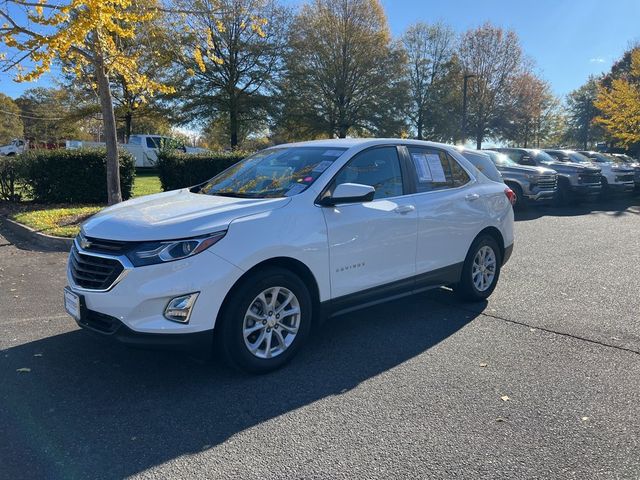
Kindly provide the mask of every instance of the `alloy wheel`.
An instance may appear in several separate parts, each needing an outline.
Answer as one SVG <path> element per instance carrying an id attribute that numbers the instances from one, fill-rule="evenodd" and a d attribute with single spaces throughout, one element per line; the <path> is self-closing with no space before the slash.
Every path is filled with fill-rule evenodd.
<path id="1" fill-rule="evenodd" d="M 254 356 L 263 359 L 273 358 L 281 354 L 290 347 L 298 333 L 301 319 L 301 312 L 299 300 L 292 291 L 284 287 L 276 286 L 264 290 L 254 298 L 244 316 L 243 325 L 243 336 L 246 347 Z"/>
<path id="2" fill-rule="evenodd" d="M 479 249 L 474 258 L 472 268 L 472 279 L 475 287 L 478 291 L 483 292 L 490 288 L 495 278 L 497 264 L 495 252 L 490 246 L 484 245 Z"/>

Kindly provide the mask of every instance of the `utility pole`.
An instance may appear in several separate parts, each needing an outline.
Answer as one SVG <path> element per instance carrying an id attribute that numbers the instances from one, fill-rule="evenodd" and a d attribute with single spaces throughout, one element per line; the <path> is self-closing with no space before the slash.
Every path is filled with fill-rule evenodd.
<path id="1" fill-rule="evenodd" d="M 461 135 L 461 142 L 463 146 L 466 142 L 466 138 L 467 116 L 467 97 L 468 79 L 472 78 L 477 76 L 473 74 L 465 74 L 463 78 L 463 105 L 462 112 Z"/>

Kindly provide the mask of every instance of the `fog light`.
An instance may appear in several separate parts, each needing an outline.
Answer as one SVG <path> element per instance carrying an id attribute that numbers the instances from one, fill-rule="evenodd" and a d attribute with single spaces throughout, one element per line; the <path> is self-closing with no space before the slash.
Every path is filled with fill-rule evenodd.
<path id="1" fill-rule="evenodd" d="M 188 323 L 192 308 L 197 298 L 199 293 L 195 293 L 176 297 L 170 300 L 164 311 L 164 317 L 169 320 L 184 323 Z"/>

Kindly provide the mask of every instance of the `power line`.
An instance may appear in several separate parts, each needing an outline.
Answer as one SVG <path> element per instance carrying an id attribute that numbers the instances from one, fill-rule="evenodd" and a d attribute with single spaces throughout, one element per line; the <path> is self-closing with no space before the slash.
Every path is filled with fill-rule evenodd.
<path id="1" fill-rule="evenodd" d="M 34 120 L 53 121 L 65 120 L 67 118 L 63 117 L 39 117 L 27 115 L 20 114 L 8 111 L 2 110 L 0 108 L 0 113 L 2 113 L 6 114 L 23 118 L 32 119 Z"/>

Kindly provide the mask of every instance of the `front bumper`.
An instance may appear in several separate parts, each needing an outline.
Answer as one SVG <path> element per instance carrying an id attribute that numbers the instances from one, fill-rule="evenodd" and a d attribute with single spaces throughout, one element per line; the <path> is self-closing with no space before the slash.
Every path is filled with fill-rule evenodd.
<path id="1" fill-rule="evenodd" d="M 70 269 L 67 269 L 67 278 L 71 290 L 82 297 L 87 311 L 113 318 L 122 324 L 124 329 L 118 328 L 119 336 L 126 338 L 129 330 L 137 334 L 157 334 L 171 336 L 211 331 L 226 294 L 244 272 L 208 250 L 187 259 L 147 266 L 127 269 L 127 273 L 107 291 L 98 291 L 81 288 L 75 284 Z M 172 298 L 194 292 L 200 292 L 187 323 L 170 321 L 162 315 L 168 303 Z"/>
<path id="2" fill-rule="evenodd" d="M 624 193 L 631 192 L 633 191 L 635 187 L 635 183 L 633 182 L 626 182 L 622 183 L 610 183 L 608 184 L 608 188 L 611 192 L 618 193 Z"/>
<path id="3" fill-rule="evenodd" d="M 200 332 L 167 334 L 163 333 L 146 333 L 134 331 L 117 318 L 87 309 L 82 300 L 81 305 L 81 318 L 75 321 L 82 328 L 98 336 L 108 338 L 130 346 L 149 348 L 157 348 L 190 351 L 206 351 L 211 348 L 213 337 L 213 329 Z"/>
<path id="4" fill-rule="evenodd" d="M 577 185 L 571 184 L 571 191 L 575 194 L 581 196 L 594 196 L 600 194 L 602 189 L 602 185 L 598 183 L 599 184 L 589 184 Z"/>
<path id="5" fill-rule="evenodd" d="M 554 196 L 556 192 L 556 190 L 542 190 L 544 191 L 539 191 L 536 193 L 531 193 L 523 195 L 529 200 L 532 201 L 541 201 L 553 199 Z"/>

